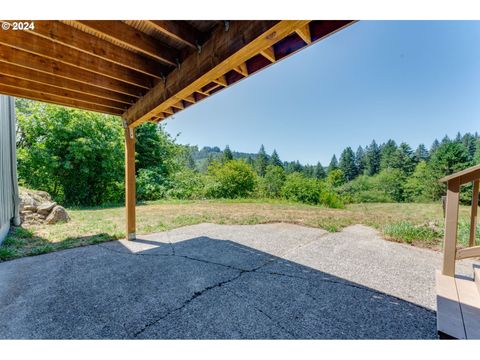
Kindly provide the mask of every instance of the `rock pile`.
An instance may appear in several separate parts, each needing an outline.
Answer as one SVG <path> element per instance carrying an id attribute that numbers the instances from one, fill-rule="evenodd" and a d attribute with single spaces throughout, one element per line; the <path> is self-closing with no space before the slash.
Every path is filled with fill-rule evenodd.
<path id="1" fill-rule="evenodd" d="M 49 224 L 54 224 L 62 222 L 68 222 L 70 218 L 65 208 L 52 201 L 51 197 L 47 192 L 23 189 L 20 189 L 20 216 L 22 223 L 31 224 L 40 224 L 44 223 Z"/>

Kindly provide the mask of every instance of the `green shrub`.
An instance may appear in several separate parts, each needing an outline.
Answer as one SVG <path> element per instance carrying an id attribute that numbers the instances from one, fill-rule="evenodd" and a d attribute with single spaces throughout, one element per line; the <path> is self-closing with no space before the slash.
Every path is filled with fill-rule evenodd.
<path id="1" fill-rule="evenodd" d="M 159 168 L 145 168 L 139 170 L 137 176 L 137 198 L 142 201 L 149 200 L 156 200 L 160 199 L 165 198 L 167 194 L 167 190 L 171 187 L 171 183 L 169 179 L 165 176 L 163 170 Z"/>
<path id="2" fill-rule="evenodd" d="M 206 193 L 207 197 L 216 198 L 238 198 L 250 196 L 255 190 L 257 182 L 256 175 L 252 167 L 243 160 L 231 160 L 224 163 L 214 162 L 208 167 L 208 176 L 206 186 Z"/>
<path id="3" fill-rule="evenodd" d="M 123 165 L 124 161 L 123 132 L 119 119 L 115 117 L 22 99 L 17 99 L 17 120 L 18 124 L 17 139 L 18 170 L 20 182 L 31 188 L 48 191 L 56 201 L 68 205 L 98 205 L 103 203 L 117 201 L 122 198 L 124 192 L 118 191 L 118 183 L 123 181 Z"/>
<path id="4" fill-rule="evenodd" d="M 398 169 L 392 169 L 388 168 L 373 176 L 362 175 L 340 187 L 339 191 L 342 196 L 350 202 L 357 203 L 380 202 L 399 202 L 403 200 L 403 190 L 402 186 L 404 182 L 404 175 L 402 171 Z"/>
<path id="5" fill-rule="evenodd" d="M 286 179 L 285 171 L 282 167 L 273 165 L 267 165 L 265 176 L 260 180 L 259 186 L 260 194 L 263 196 L 271 198 L 276 198 L 281 195 L 281 191 Z"/>
<path id="6" fill-rule="evenodd" d="M 295 171 L 294 173 L 287 175 L 285 183 L 282 189 L 282 196 L 286 199 L 303 203 L 315 205 L 319 203 L 320 199 L 320 189 L 319 182 L 315 179 L 306 177 L 302 174 Z"/>
<path id="7" fill-rule="evenodd" d="M 201 174 L 194 170 L 187 168 L 185 168 L 173 174 L 171 180 L 171 188 L 167 191 L 167 195 L 169 198 L 182 199 L 199 199 L 203 197 L 205 190 L 205 175 Z"/>
<path id="8" fill-rule="evenodd" d="M 343 208 L 345 207 L 343 199 L 335 192 L 331 190 L 327 189 L 322 189 L 320 196 L 319 203 L 330 208 Z"/>

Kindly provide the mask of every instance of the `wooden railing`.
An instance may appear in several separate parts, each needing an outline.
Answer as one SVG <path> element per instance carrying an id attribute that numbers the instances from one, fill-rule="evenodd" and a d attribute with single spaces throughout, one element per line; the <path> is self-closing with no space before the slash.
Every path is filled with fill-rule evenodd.
<path id="1" fill-rule="evenodd" d="M 455 274 L 455 261 L 461 259 L 476 257 L 480 257 L 480 246 L 476 246 L 476 233 L 480 172 L 480 164 L 440 179 L 440 182 L 447 183 L 447 191 L 445 211 L 444 253 L 442 274 L 453 277 Z M 457 249 L 457 239 L 460 192 L 461 185 L 467 184 L 472 182 L 473 186 L 471 208 L 469 243 L 467 248 Z"/>

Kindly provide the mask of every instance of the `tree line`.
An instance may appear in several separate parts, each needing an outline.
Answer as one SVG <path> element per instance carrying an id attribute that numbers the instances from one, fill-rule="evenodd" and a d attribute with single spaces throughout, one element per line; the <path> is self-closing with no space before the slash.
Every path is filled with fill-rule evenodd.
<path id="1" fill-rule="evenodd" d="M 217 147 L 200 149 L 179 144 L 161 127 L 149 122 L 137 128 L 136 148 L 137 197 L 140 201 L 170 198 L 186 199 L 254 197 L 259 198 L 279 198 L 311 204 L 340 207 L 349 202 L 436 201 L 446 191 L 437 181 L 441 177 L 480 162 L 479 134 L 459 134 L 453 139 L 435 140 L 429 150 L 422 144 L 414 150 L 406 143 L 397 144 L 393 139 L 379 145 L 374 141 L 368 146 L 358 148 L 355 153 L 350 147 L 345 148 L 338 158 L 334 155 L 326 168 L 319 162 L 314 165 L 304 165 L 297 161 L 282 161 L 276 149 L 269 155 L 262 144 L 257 154 L 240 153 L 231 150 L 228 145 L 222 150 Z M 117 117 L 109 116 L 21 99 L 16 99 L 17 125 L 17 146 L 19 181 L 22 186 L 48 191 L 57 201 L 66 205 L 88 206 L 124 202 L 124 161 L 123 130 Z M 469 187 L 461 195 L 467 200 Z"/>

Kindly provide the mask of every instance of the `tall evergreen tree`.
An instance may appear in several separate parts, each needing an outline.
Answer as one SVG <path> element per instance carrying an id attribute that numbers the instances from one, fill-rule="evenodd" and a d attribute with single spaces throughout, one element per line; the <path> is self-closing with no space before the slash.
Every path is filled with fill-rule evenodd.
<path id="1" fill-rule="evenodd" d="M 255 160 L 255 169 L 258 175 L 263 177 L 264 176 L 266 171 L 266 167 L 268 166 L 268 160 L 267 155 L 265 151 L 264 145 L 262 144 Z"/>
<path id="2" fill-rule="evenodd" d="M 227 144 L 223 152 L 222 157 L 222 162 L 227 162 L 231 160 L 233 160 L 233 155 L 228 145 Z"/>
<path id="3" fill-rule="evenodd" d="M 275 149 L 274 150 L 269 160 L 269 164 L 271 165 L 283 167 L 283 164 L 280 159 L 278 154 Z"/>
<path id="4" fill-rule="evenodd" d="M 329 173 L 334 170 L 338 169 L 338 163 L 335 153 L 332 157 L 332 158 L 328 167 L 327 172 Z"/>
<path id="5" fill-rule="evenodd" d="M 430 148 L 430 152 L 429 150 L 430 156 L 437 150 L 440 145 L 440 142 L 436 139 L 435 139 Z"/>
<path id="6" fill-rule="evenodd" d="M 246 163 L 253 167 L 254 167 L 254 162 L 253 158 L 249 155 L 246 160 Z"/>
<path id="7" fill-rule="evenodd" d="M 447 144 L 452 142 L 450 138 L 449 139 L 448 135 L 445 135 L 443 139 L 441 140 L 441 144 Z"/>
<path id="8" fill-rule="evenodd" d="M 380 156 L 380 168 L 381 170 L 389 168 L 395 168 L 395 158 L 396 156 L 397 146 L 394 140 L 390 139 L 381 147 Z"/>
<path id="9" fill-rule="evenodd" d="M 420 144 L 415 151 L 414 156 L 416 164 L 423 160 L 427 161 L 429 158 L 429 153 L 424 144 Z"/>
<path id="10" fill-rule="evenodd" d="M 415 166 L 414 156 L 411 149 L 409 145 L 403 142 L 402 142 L 398 148 L 395 153 L 395 160 L 394 158 L 393 168 L 396 168 L 404 172 L 404 174 L 409 175 L 414 172 Z"/>
<path id="11" fill-rule="evenodd" d="M 475 153 L 473 157 L 473 164 L 475 165 L 480 164 L 480 139 L 479 137 L 476 141 L 476 149 Z"/>
<path id="12" fill-rule="evenodd" d="M 355 165 L 355 155 L 351 148 L 352 147 L 346 147 L 340 156 L 339 167 L 343 172 L 346 181 L 350 181 L 354 179 L 357 175 L 357 169 Z"/>
<path id="13" fill-rule="evenodd" d="M 318 179 L 323 179 L 326 177 L 326 173 L 325 170 L 320 162 L 317 162 L 317 163 L 314 169 L 314 177 Z"/>
<path id="14" fill-rule="evenodd" d="M 463 145 L 464 145 L 468 152 L 470 157 L 473 159 L 474 155 L 476 151 L 477 146 L 476 145 L 476 140 L 475 136 L 469 133 L 467 133 L 463 136 L 462 141 Z"/>
<path id="15" fill-rule="evenodd" d="M 460 132 L 457 132 L 455 140 L 455 142 L 460 143 L 462 142 L 462 136 Z"/>
<path id="16" fill-rule="evenodd" d="M 366 162 L 365 170 L 367 175 L 372 176 L 378 173 L 380 169 L 380 151 L 379 147 L 375 141 L 374 139 L 369 147 L 368 145 L 365 156 Z"/>
<path id="17" fill-rule="evenodd" d="M 357 149 L 355 156 L 355 164 L 357 168 L 357 171 L 359 175 L 363 174 L 365 170 L 365 153 L 362 147 L 360 145 Z"/>

